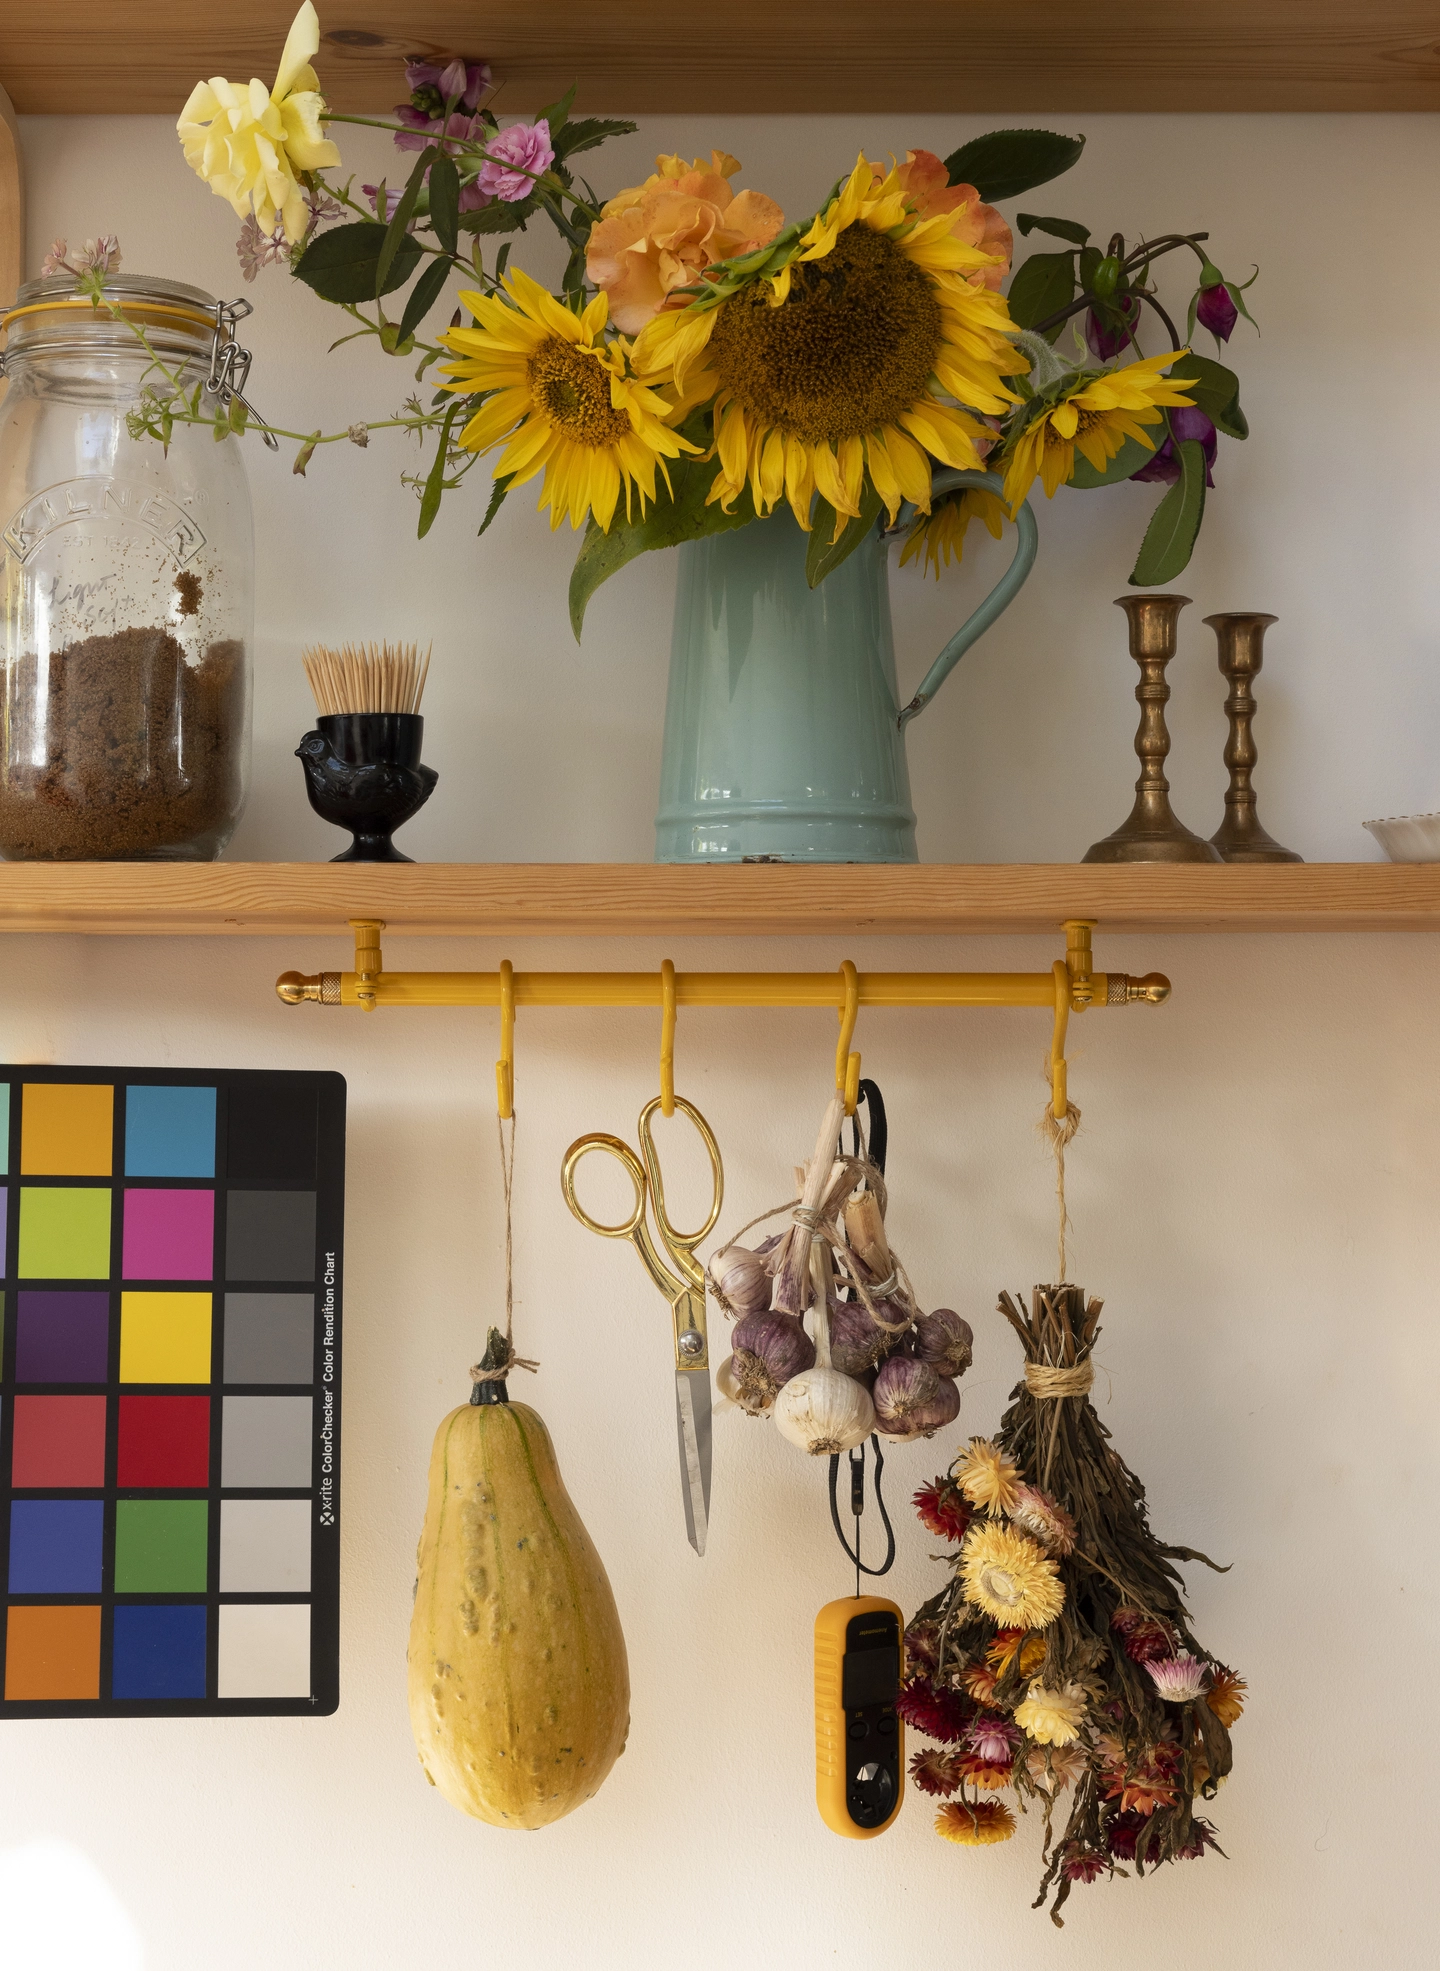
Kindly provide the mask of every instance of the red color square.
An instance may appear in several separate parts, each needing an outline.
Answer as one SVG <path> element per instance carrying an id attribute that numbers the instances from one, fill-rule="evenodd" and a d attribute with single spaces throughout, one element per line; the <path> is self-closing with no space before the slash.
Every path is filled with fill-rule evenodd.
<path id="1" fill-rule="evenodd" d="M 102 1488 L 105 1482 L 106 1398 L 102 1395 L 24 1395 L 15 1397 L 12 1466 L 12 1485 L 17 1488 Z"/>
<path id="2" fill-rule="evenodd" d="M 181 1280 L 208 1281 L 213 1277 L 214 1195 L 212 1190 L 146 1189 L 125 1192 L 123 1235 L 123 1275 L 126 1280 Z"/>
<path id="3" fill-rule="evenodd" d="M 134 1396 L 120 1397 L 117 1478 L 119 1487 L 204 1488 L 209 1482 L 210 1399 L 205 1396 Z"/>

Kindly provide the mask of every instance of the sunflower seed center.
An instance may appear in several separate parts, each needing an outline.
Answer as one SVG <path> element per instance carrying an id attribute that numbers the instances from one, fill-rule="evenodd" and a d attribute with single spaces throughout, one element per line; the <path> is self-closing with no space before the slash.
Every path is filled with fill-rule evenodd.
<path id="1" fill-rule="evenodd" d="M 609 374 L 595 356 L 580 350 L 560 336 L 549 337 L 536 348 L 527 362 L 527 377 L 534 399 L 574 443 L 597 448 L 613 445 L 632 430 L 628 416 L 612 406 Z"/>

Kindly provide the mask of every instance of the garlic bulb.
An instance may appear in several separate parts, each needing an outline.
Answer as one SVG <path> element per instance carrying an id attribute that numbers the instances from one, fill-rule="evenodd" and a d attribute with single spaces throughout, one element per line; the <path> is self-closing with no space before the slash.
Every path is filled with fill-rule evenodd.
<path id="1" fill-rule="evenodd" d="M 732 1372 L 737 1386 L 736 1401 L 751 1414 L 761 1414 L 769 1410 L 781 1388 L 794 1376 L 812 1367 L 816 1359 L 816 1347 L 797 1318 L 767 1311 L 749 1314 L 733 1330 Z"/>
<path id="2" fill-rule="evenodd" d="M 949 1308 L 939 1308 L 917 1318 L 914 1333 L 914 1354 L 918 1361 L 932 1365 L 943 1376 L 954 1377 L 964 1373 L 972 1362 L 973 1330 L 966 1320 Z"/>
<path id="3" fill-rule="evenodd" d="M 860 1300 L 844 1301 L 837 1299 L 831 1303 L 829 1331 L 832 1365 L 851 1377 L 859 1377 L 874 1369 L 896 1339 L 877 1326 Z M 888 1316 L 891 1310 L 882 1306 L 882 1311 Z"/>
<path id="4" fill-rule="evenodd" d="M 874 1406 L 879 1430 L 886 1436 L 904 1440 L 928 1435 L 957 1417 L 961 1403 L 955 1381 L 941 1375 L 929 1364 L 898 1353 L 887 1359 L 880 1367 L 874 1390 Z"/>
<path id="5" fill-rule="evenodd" d="M 735 1368 L 733 1355 L 726 1357 L 718 1366 L 715 1373 L 716 1386 L 722 1397 L 735 1406 L 740 1406 L 740 1387 Z"/>
<path id="6" fill-rule="evenodd" d="M 869 1395 L 860 1384 L 836 1369 L 816 1366 L 788 1380 L 776 1396 L 772 1413 L 777 1429 L 789 1440 L 813 1456 L 835 1455 L 860 1445 L 875 1427 L 875 1411 Z"/>
<path id="7" fill-rule="evenodd" d="M 712 1255 L 706 1267 L 710 1290 L 725 1313 L 735 1318 L 766 1310 L 770 1307 L 772 1279 L 761 1254 L 734 1244 Z"/>

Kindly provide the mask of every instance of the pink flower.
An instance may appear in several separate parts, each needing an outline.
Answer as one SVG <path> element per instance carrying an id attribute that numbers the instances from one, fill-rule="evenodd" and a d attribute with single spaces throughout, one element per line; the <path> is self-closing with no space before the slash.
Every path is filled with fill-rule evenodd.
<path id="1" fill-rule="evenodd" d="M 966 1734 L 966 1744 L 981 1759 L 997 1763 L 1009 1760 L 1021 1736 L 1017 1727 L 1008 1721 L 996 1716 L 981 1714 L 970 1725 Z"/>
<path id="2" fill-rule="evenodd" d="M 68 272 L 78 276 L 96 268 L 105 273 L 117 272 L 122 258 L 117 236 L 103 235 L 96 239 L 87 239 L 71 252 L 65 238 L 56 239 L 42 262 L 41 274 L 46 277 Z"/>
<path id="3" fill-rule="evenodd" d="M 1200 1697 L 1206 1688 L 1207 1666 L 1182 1650 L 1173 1656 L 1147 1662 L 1145 1666 L 1155 1683 L 1161 1697 L 1170 1702 L 1188 1702 Z"/>
<path id="4" fill-rule="evenodd" d="M 549 168 L 555 156 L 547 121 L 543 119 L 532 125 L 514 124 L 502 131 L 487 144 L 488 158 L 481 168 L 476 182 L 481 193 L 512 203 L 526 199 L 535 188 L 535 180 Z"/>

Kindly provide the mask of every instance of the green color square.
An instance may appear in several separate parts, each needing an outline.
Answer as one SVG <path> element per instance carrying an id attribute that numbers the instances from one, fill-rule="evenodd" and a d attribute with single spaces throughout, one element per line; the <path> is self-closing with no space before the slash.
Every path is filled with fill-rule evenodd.
<path id="1" fill-rule="evenodd" d="M 208 1583 L 208 1502 L 200 1500 L 117 1501 L 115 1564 L 115 1590 L 116 1594 L 166 1592 L 205 1593 Z"/>
<path id="2" fill-rule="evenodd" d="M 21 1188 L 19 1256 L 19 1276 L 34 1279 L 101 1279 L 109 1277 L 111 1238 L 111 1192 L 108 1188 L 26 1187 Z"/>
<path id="3" fill-rule="evenodd" d="M 0 1175 L 8 1175 L 8 1163 L 11 1086 L 8 1082 L 0 1082 Z"/>

